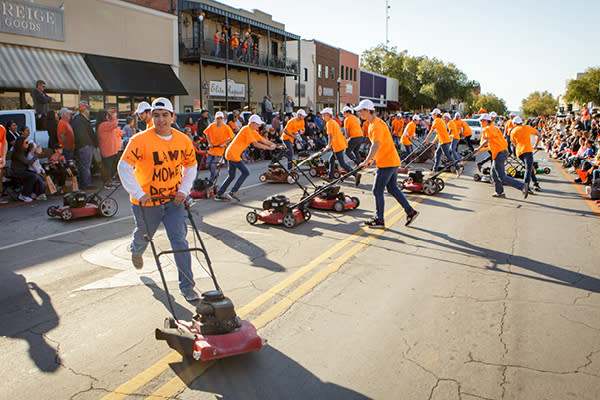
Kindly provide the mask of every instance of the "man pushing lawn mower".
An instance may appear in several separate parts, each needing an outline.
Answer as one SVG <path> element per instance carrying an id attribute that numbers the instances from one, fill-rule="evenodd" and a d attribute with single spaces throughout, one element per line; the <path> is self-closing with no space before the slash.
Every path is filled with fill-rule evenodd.
<path id="1" fill-rule="evenodd" d="M 336 159 L 341 167 L 348 172 L 352 170 L 346 163 L 344 159 L 344 152 L 348 145 L 339 125 L 333 118 L 333 112 L 331 108 L 325 108 L 321 113 L 326 123 L 326 128 L 328 136 L 328 144 L 325 150 L 332 149 L 332 154 L 329 161 L 330 167 L 328 178 L 331 182 L 334 178 Z M 360 184 L 360 173 L 354 174 L 356 187 Z"/>
<path id="2" fill-rule="evenodd" d="M 176 252 L 188 249 L 186 219 L 187 215 L 183 204 L 191 188 L 197 173 L 197 166 L 193 144 L 185 134 L 171 128 L 173 117 L 173 106 L 167 98 L 157 98 L 152 104 L 151 109 L 154 127 L 135 135 L 130 139 L 119 163 L 118 170 L 122 185 L 130 195 L 135 223 L 135 228 L 130 249 L 132 253 L 132 263 L 137 270 L 143 267 L 142 255 L 161 222 L 165 227 L 171 246 L 175 252 L 174 256 L 177 267 L 180 291 L 187 301 L 197 301 L 200 297 L 194 289 L 195 284 L 191 266 L 191 257 L 189 252 Z M 173 197 L 173 200 L 166 200 L 165 197 Z"/>
<path id="3" fill-rule="evenodd" d="M 366 159 L 358 166 L 363 168 L 370 164 L 371 160 L 375 160 L 377 169 L 375 181 L 373 187 L 373 193 L 375 197 L 376 209 L 376 217 L 364 224 L 370 228 L 385 229 L 384 216 L 384 189 L 394 196 L 404 209 L 407 216 L 405 226 L 410 225 L 415 219 L 418 216 L 419 212 L 413 209 L 397 185 L 397 177 L 400 160 L 398 153 L 394 145 L 392 137 L 388 128 L 384 121 L 376 117 L 374 104 L 369 100 L 362 100 L 355 109 L 360 114 L 361 118 L 369 123 L 368 128 L 368 136 L 372 144 Z"/>

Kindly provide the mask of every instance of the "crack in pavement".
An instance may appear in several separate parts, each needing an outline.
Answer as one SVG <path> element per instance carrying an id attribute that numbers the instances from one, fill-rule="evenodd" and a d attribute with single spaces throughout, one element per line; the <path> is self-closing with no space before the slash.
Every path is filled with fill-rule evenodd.
<path id="1" fill-rule="evenodd" d="M 582 296 L 579 296 L 575 298 L 572 304 L 576 304 L 577 302 L 577 301 L 585 299 L 590 298 L 593 292 L 591 291 L 589 291 L 586 295 Z"/>
<path id="2" fill-rule="evenodd" d="M 562 314 L 560 314 L 560 317 L 572 323 L 579 324 L 584 326 L 588 328 L 593 330 L 600 331 L 600 328 L 597 328 L 589 325 L 585 323 L 580 321 L 572 320 L 568 318 Z"/>

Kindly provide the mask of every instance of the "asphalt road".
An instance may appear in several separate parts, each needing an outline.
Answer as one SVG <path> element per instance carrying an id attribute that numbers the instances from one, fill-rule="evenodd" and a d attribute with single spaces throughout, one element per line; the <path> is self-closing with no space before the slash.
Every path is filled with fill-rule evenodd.
<path id="1" fill-rule="evenodd" d="M 600 207 L 582 199 L 580 192 L 554 162 L 541 159 L 541 164 L 553 167 L 552 174 L 540 176 L 543 192 L 524 200 L 518 190 L 506 187 L 507 199 L 491 199 L 492 185 L 472 181 L 475 163 L 468 163 L 463 177 L 445 174 L 446 189 L 433 197 L 412 193 L 408 198 L 421 213 L 412 227 L 405 227 L 403 210 L 386 195 L 387 230 L 367 231 L 359 223 L 373 214 L 374 202 L 370 189 L 374 174 L 367 171 L 359 188 L 343 183 L 343 192 L 360 197 L 360 209 L 343 213 L 314 211 L 311 221 L 293 228 L 246 223 L 245 214 L 275 192 L 299 198 L 299 188 L 285 184 L 259 184 L 257 178 L 267 164 L 250 164 L 252 174 L 241 191 L 242 203 L 224 204 L 201 199 L 192 209 L 221 284 L 241 316 L 252 321 L 268 341 L 262 351 L 209 363 L 188 362 L 154 338 L 154 331 L 168 315 L 165 296 L 149 250 L 142 271 L 133 270 L 126 248 L 134 225 L 125 192 L 118 191 L 119 213 L 110 219 L 95 218 L 65 222 L 44 215 L 50 201 L 0 209 L 0 362 L 3 366 L 0 398 L 5 399 L 329 399 L 600 399 L 600 265 L 598 255 Z M 191 318 L 192 308 L 178 295 L 175 267 L 166 259 L 167 281 L 180 318 Z M 196 260 L 194 267 L 198 289 L 211 289 L 211 282 Z M 169 247 L 163 231 L 155 237 L 160 249 Z"/>

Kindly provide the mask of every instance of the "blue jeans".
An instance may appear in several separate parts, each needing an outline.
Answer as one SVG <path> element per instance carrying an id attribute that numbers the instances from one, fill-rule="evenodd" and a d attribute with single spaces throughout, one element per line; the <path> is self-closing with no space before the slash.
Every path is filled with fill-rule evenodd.
<path id="1" fill-rule="evenodd" d="M 332 154 L 329 160 L 330 167 L 329 170 L 329 178 L 332 179 L 334 178 L 335 166 L 335 162 L 336 158 L 339 163 L 341 168 L 342 168 L 348 172 L 352 171 L 352 168 L 347 165 L 344 158 L 344 154 L 345 150 L 342 150 L 338 152 L 332 152 Z"/>
<path id="2" fill-rule="evenodd" d="M 187 229 L 186 221 L 187 215 L 183 205 L 176 206 L 172 201 L 162 205 L 144 207 L 137 205 L 132 205 L 132 208 L 136 226 L 133 235 L 133 239 L 130 245 L 131 252 L 135 255 L 141 256 L 147 248 L 149 242 L 144 237 L 146 233 L 151 237 L 154 235 L 162 220 L 162 222 L 166 230 L 167 235 L 173 250 L 184 250 L 189 248 L 188 243 L 186 239 Z M 182 292 L 193 288 L 195 284 L 191 267 L 191 254 L 188 252 L 174 253 L 175 262 L 178 269 L 178 273 L 179 287 Z M 142 207 L 146 218 L 148 233 L 146 227 L 142 213 Z"/>
<path id="3" fill-rule="evenodd" d="M 524 187 L 524 183 L 505 175 L 505 162 L 508 156 L 508 152 L 505 150 L 498 153 L 492 163 L 491 175 L 495 186 L 495 190 L 498 195 L 504 193 L 503 183 L 514 187 L 520 190 Z"/>
<path id="4" fill-rule="evenodd" d="M 595 169 L 592 173 L 592 185 L 594 185 L 598 183 L 596 182 L 600 182 L 600 169 Z"/>
<path id="5" fill-rule="evenodd" d="M 364 137 L 356 137 L 348 139 L 348 146 L 345 153 L 357 166 L 361 161 L 361 157 L 359 151 L 360 147 L 364 141 Z"/>
<path id="6" fill-rule="evenodd" d="M 401 156 L 401 160 L 403 160 L 407 158 L 413 151 L 413 145 L 405 145 L 405 153 Z"/>
<path id="7" fill-rule="evenodd" d="M 283 140 L 283 143 L 286 147 L 286 151 L 285 155 L 288 160 L 288 169 L 291 169 L 293 165 L 293 145 L 291 141 L 289 140 Z"/>
<path id="8" fill-rule="evenodd" d="M 523 183 L 528 185 L 532 180 L 536 184 L 538 184 L 537 179 L 533 170 L 533 155 L 530 151 L 525 153 L 521 154 L 520 159 L 524 162 L 525 166 L 524 180 Z"/>
<path id="9" fill-rule="evenodd" d="M 456 168 L 459 168 L 459 164 L 454 157 L 451 150 L 451 143 L 447 143 L 443 144 L 438 144 L 438 146 L 435 153 L 433 171 L 436 173 L 441 160 L 442 151 L 450 162 L 454 162 Z"/>
<path id="10" fill-rule="evenodd" d="M 249 171 L 245 165 L 242 161 L 228 161 L 229 165 L 228 176 L 216 194 L 220 196 L 224 194 L 227 188 L 236 177 L 236 169 L 240 169 L 241 175 L 237 180 L 234 185 L 231 192 L 236 193 L 249 175 Z"/>
<path id="11" fill-rule="evenodd" d="M 91 165 L 94 151 L 94 147 L 90 145 L 81 148 L 77 150 L 79 159 L 78 161 L 79 183 L 80 189 L 84 190 L 91 185 Z"/>
<path id="12" fill-rule="evenodd" d="M 400 147 L 401 145 L 401 136 L 398 136 L 394 135 L 393 138 L 393 142 L 395 147 Z"/>
<path id="13" fill-rule="evenodd" d="M 21 192 L 24 196 L 30 196 L 33 192 L 36 196 L 39 195 L 44 194 L 45 188 L 45 183 L 41 176 L 33 171 L 25 170 L 13 170 L 12 175 L 21 180 L 23 185 Z"/>
<path id="14" fill-rule="evenodd" d="M 209 178 L 210 182 L 214 182 L 217 176 L 217 166 L 221 158 L 220 156 L 216 156 L 209 154 L 208 153 L 206 163 L 208 168 L 210 172 L 210 176 Z"/>
<path id="15" fill-rule="evenodd" d="M 451 144 L 451 149 L 452 153 L 455 158 L 455 160 L 459 160 L 461 157 L 459 153 L 457 151 L 458 145 L 460 141 L 460 139 L 454 139 L 453 137 Z"/>
<path id="16" fill-rule="evenodd" d="M 400 189 L 397 184 L 398 167 L 377 168 L 376 176 L 372 191 L 375 197 L 376 211 L 376 218 L 379 222 L 384 220 L 384 188 L 400 203 L 407 215 L 413 214 L 414 210 Z"/>

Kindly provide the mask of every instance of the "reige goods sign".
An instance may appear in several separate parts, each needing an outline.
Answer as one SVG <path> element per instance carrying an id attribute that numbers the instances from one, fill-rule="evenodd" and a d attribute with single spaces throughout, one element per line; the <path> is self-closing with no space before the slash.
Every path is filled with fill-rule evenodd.
<path id="1" fill-rule="evenodd" d="M 1 13 L 0 24 L 0 32 L 38 37 L 46 39 L 61 41 L 65 41 L 64 20 L 64 11 L 59 8 L 49 7 L 29 2 L 25 2 L 13 0 L 0 0 L 0 9 Z"/>

